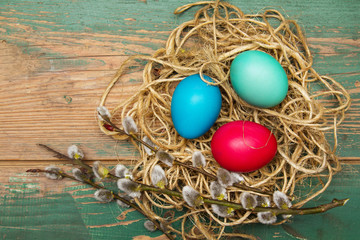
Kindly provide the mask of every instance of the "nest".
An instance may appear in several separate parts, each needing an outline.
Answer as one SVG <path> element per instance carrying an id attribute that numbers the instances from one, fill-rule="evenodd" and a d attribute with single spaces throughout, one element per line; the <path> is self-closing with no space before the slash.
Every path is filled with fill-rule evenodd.
<path id="1" fill-rule="evenodd" d="M 312 68 L 313 60 L 308 45 L 301 29 L 295 21 L 287 19 L 277 10 L 269 9 L 262 13 L 247 15 L 238 8 L 224 1 L 190 3 L 175 10 L 175 14 L 179 14 L 196 5 L 206 5 L 197 11 L 193 19 L 180 25 L 172 31 L 164 48 L 158 50 L 151 56 L 140 55 L 131 57 L 124 62 L 103 94 L 100 105 L 105 105 L 106 99 L 116 83 L 126 71 L 129 62 L 143 60 L 147 61 L 143 71 L 143 85 L 130 99 L 112 108 L 113 121 L 120 121 L 126 116 L 132 116 L 139 129 L 139 138 L 146 136 L 160 148 L 172 154 L 179 162 L 190 163 L 192 154 L 196 151 L 201 151 L 206 158 L 207 164 L 203 170 L 214 175 L 220 167 L 212 156 L 210 144 L 213 134 L 218 128 L 226 123 L 238 120 L 254 121 L 267 127 L 276 137 L 278 144 L 278 152 L 275 158 L 266 166 L 254 172 L 242 174 L 246 185 L 263 191 L 272 192 L 278 190 L 285 193 L 295 201 L 294 207 L 300 207 L 323 192 L 330 184 L 333 174 L 341 169 L 335 152 L 337 145 L 337 127 L 343 121 L 345 112 L 350 106 L 350 96 L 341 85 L 332 78 L 320 75 Z M 273 56 L 286 71 L 289 85 L 288 94 L 281 104 L 273 108 L 265 109 L 252 106 L 240 99 L 233 89 L 229 80 L 230 64 L 237 55 L 245 50 L 260 50 Z M 177 133 L 173 125 L 170 111 L 172 94 L 178 82 L 190 75 L 199 73 L 210 76 L 220 88 L 222 95 L 222 106 L 220 114 L 214 125 L 205 135 L 193 140 L 184 139 Z M 210 239 L 231 234 L 224 231 L 224 227 L 257 222 L 257 218 L 249 211 L 236 211 L 233 217 L 226 218 L 218 217 L 207 205 L 197 208 L 187 206 L 182 199 L 161 194 L 145 192 L 138 203 L 144 211 L 150 213 L 158 220 L 164 222 L 166 218 L 165 213 L 174 209 L 183 209 L 186 213 L 167 221 L 169 230 L 179 234 L 184 238 L 206 238 Z M 183 186 L 188 185 L 199 191 L 202 196 L 210 197 L 209 185 L 211 180 L 206 176 L 179 165 L 164 168 L 168 179 L 167 188 L 181 192 Z M 133 172 L 136 180 L 146 184 L 151 184 L 149 173 L 159 161 L 155 155 L 150 156 L 145 153 L 143 146 L 134 143 L 141 153 L 139 161 L 135 164 Z M 321 177 L 323 185 L 315 191 L 303 192 L 297 196 L 295 187 L 305 179 Z M 242 191 L 235 187 L 228 187 L 227 192 L 229 201 L 240 202 L 239 197 Z M 108 130 L 99 124 L 103 132 L 118 139 L 124 138 Z M 329 136 L 334 138 L 333 145 L 328 144 Z M 239 236 L 251 238 L 250 236 L 239 234 Z M 179 223 L 177 228 L 173 226 L 175 222 Z"/>

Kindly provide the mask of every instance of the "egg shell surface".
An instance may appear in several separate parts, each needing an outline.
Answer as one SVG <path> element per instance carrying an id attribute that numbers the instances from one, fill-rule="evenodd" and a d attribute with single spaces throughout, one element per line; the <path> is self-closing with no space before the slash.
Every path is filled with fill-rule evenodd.
<path id="1" fill-rule="evenodd" d="M 230 77 L 232 85 L 238 96 L 251 105 L 263 108 L 268 108 L 276 106 L 283 101 L 287 94 L 288 90 L 288 81 L 286 73 L 279 62 L 274 57 L 264 52 L 255 50 L 251 50 L 240 53 L 238 56 L 237 55 L 231 64 L 230 71 Z"/>
<path id="2" fill-rule="evenodd" d="M 195 74 L 187 77 L 178 84 L 173 94 L 171 104 L 171 115 L 174 126 L 177 132 L 183 137 L 187 139 L 192 139 L 200 137 L 208 131 L 213 125 L 217 119 L 220 112 L 222 99 L 219 87 L 205 83 L 201 78 L 199 74 Z M 210 82 L 214 82 L 209 76 L 203 75 L 204 79 Z"/>
<path id="3" fill-rule="evenodd" d="M 214 158 L 220 165 L 222 167 L 230 171 L 239 172 L 251 172 L 260 169 L 271 161 L 277 153 L 277 142 L 274 135 L 265 126 L 249 121 L 235 121 L 224 124 L 214 134 L 211 143 L 211 150 Z"/>

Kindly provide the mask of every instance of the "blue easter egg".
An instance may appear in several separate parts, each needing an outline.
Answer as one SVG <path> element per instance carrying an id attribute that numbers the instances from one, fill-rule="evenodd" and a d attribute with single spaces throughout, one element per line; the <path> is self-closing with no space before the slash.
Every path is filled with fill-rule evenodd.
<path id="1" fill-rule="evenodd" d="M 279 62 L 272 56 L 264 52 L 253 50 L 243 52 L 236 56 L 231 65 L 230 70 L 230 77 L 233 88 L 240 97 L 248 103 L 257 107 L 266 108 L 274 107 L 283 101 L 287 94 L 288 90 L 288 81 L 286 73 Z"/>
<path id="2" fill-rule="evenodd" d="M 217 119 L 220 112 L 222 99 L 219 87 L 205 83 L 201 78 L 199 74 L 195 74 L 187 77 L 178 84 L 173 94 L 171 104 L 171 115 L 174 126 L 177 132 L 183 137 L 187 139 L 192 139 L 200 137 L 210 129 Z M 210 82 L 214 82 L 211 78 L 203 74 L 204 79 Z"/>

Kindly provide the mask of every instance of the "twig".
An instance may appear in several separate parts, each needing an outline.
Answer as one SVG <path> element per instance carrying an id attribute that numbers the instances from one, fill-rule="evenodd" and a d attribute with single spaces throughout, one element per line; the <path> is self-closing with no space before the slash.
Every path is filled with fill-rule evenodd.
<path id="1" fill-rule="evenodd" d="M 68 160 L 72 162 L 76 165 L 83 167 L 87 169 L 89 173 L 93 173 L 93 170 L 91 166 L 83 162 L 82 160 L 78 159 L 73 159 L 65 155 L 50 147 L 44 144 L 38 144 L 38 145 L 55 154 L 54 156 L 60 159 L 64 159 Z M 109 172 L 108 175 L 110 178 L 115 179 L 119 179 L 118 177 L 113 174 Z"/>
<path id="2" fill-rule="evenodd" d="M 92 172 L 92 167 L 86 164 L 81 160 L 79 159 L 75 159 L 71 158 L 66 155 L 59 152 L 44 144 L 36 144 L 39 146 L 46 149 L 46 150 L 55 154 L 54 156 L 60 159 L 63 159 L 68 160 L 79 166 L 80 166 L 86 169 L 90 172 Z"/>
<path id="3" fill-rule="evenodd" d="M 276 215 L 284 214 L 293 215 L 302 215 L 320 213 L 324 212 L 328 210 L 336 207 L 345 205 L 349 199 L 345 199 L 339 200 L 335 199 L 330 203 L 311 208 L 295 209 L 297 208 L 281 209 L 270 207 L 256 207 L 250 210 L 253 212 L 264 212 L 269 211 Z M 162 188 L 164 189 L 157 188 L 146 184 L 140 183 L 133 181 L 141 186 L 140 191 L 148 191 L 161 193 L 177 197 L 183 199 L 182 193 L 173 190 Z M 205 198 L 203 196 L 203 203 L 222 205 L 231 208 L 235 210 L 246 210 L 241 204 L 230 202 L 230 201 Z M 43 144 L 38 145 L 42 147 L 55 154 L 56 157 L 73 161 L 75 160 Z M 27 172 L 44 172 L 58 174 L 64 177 L 79 181 L 76 178 L 60 171 L 59 173 L 52 171 L 43 170 L 37 169 L 31 169 Z M 115 199 L 116 198 L 120 200 L 140 211 L 143 215 L 147 216 L 137 205 L 130 202 L 126 200 L 115 194 L 113 194 Z M 198 170 L 203 173 L 210 174 L 206 176 L 213 178 L 217 178 L 215 176 L 208 173 L 198 168 L 193 167 L 178 161 L 175 161 L 180 163 L 179 165 L 185 166 L 191 169 Z M 93 171 L 91 166 L 79 160 L 74 163 L 88 169 L 90 173 Z M 105 188 L 87 179 L 84 179 L 84 182 L 91 185 L 95 188 Z M 109 174 L 111 178 L 115 179 L 119 179 L 118 177 L 112 174 Z M 152 219 L 149 217 L 150 221 Z"/>
<path id="4" fill-rule="evenodd" d="M 116 194 L 111 191 L 112 194 L 114 198 L 119 200 L 130 206 L 142 214 L 154 223 L 154 225 L 166 235 L 170 240 L 174 240 L 174 237 L 168 232 L 162 229 L 160 224 L 153 218 L 145 213 L 139 206 Z M 68 178 L 77 181 L 85 183 L 97 189 L 106 189 L 106 188 L 100 185 L 95 183 L 88 179 L 83 179 L 83 181 L 80 181 L 74 177 L 61 171 L 51 171 L 39 169 L 30 169 L 25 172 L 30 172 L 37 173 L 41 172 L 45 173 L 56 174 L 60 175 L 64 178 Z"/>
<path id="5" fill-rule="evenodd" d="M 102 115 L 101 116 L 106 123 L 113 127 L 113 131 L 117 132 L 121 134 L 125 134 L 133 139 L 137 142 L 147 147 L 152 151 L 156 153 L 159 149 L 156 148 L 150 145 L 137 137 L 136 135 L 127 133 L 123 130 L 119 128 L 110 120 L 108 116 Z M 175 159 L 174 163 L 180 166 L 182 166 L 189 169 L 202 174 L 216 181 L 217 177 L 217 176 L 207 172 L 200 168 L 194 167 L 190 165 L 181 162 Z M 263 194 L 268 195 L 272 195 L 272 192 L 260 190 L 261 189 L 254 188 L 236 183 L 232 185 L 242 190 Z"/>
<path id="6" fill-rule="evenodd" d="M 345 205 L 349 199 L 345 199 L 339 200 L 334 198 L 331 203 L 329 203 L 310 208 L 296 209 L 297 208 L 281 209 L 273 207 L 256 207 L 248 211 L 257 212 L 267 212 L 269 211 L 276 215 L 280 215 L 284 214 L 291 215 L 304 215 L 320 213 L 325 212 L 330 209 L 341 206 Z M 204 203 L 222 205 L 231 208 L 235 210 L 247 210 L 240 204 L 224 200 L 219 200 L 207 198 L 203 197 L 202 199 Z M 147 185 L 143 184 L 139 184 L 141 185 L 140 191 L 148 191 L 161 193 L 173 196 L 180 198 L 183 198 L 182 194 L 176 191 L 171 190 L 167 189 L 162 189 Z"/>
<path id="7" fill-rule="evenodd" d="M 102 115 L 99 113 L 98 113 L 103 119 L 104 121 L 112 127 L 113 127 L 114 131 L 121 134 L 126 135 L 134 139 L 135 141 L 144 145 L 153 151 L 156 152 L 158 149 L 155 148 L 150 145 L 144 141 L 140 139 L 135 135 L 133 134 L 129 134 L 127 133 L 123 130 L 119 128 L 110 120 L 108 116 L 104 115 Z"/>
<path id="8" fill-rule="evenodd" d="M 200 173 L 214 180 L 218 179 L 217 178 L 217 176 L 207 172 L 200 168 L 194 167 L 190 165 L 183 163 L 177 160 L 174 160 L 175 163 L 181 166 L 188 168 L 192 170 Z M 268 195 L 272 195 L 272 192 L 260 190 L 260 189 L 255 188 L 243 185 L 236 183 L 234 183 L 233 186 L 237 187 L 237 188 L 251 192 L 254 192 Z"/>
<path id="9" fill-rule="evenodd" d="M 285 209 L 281 209 L 273 207 L 256 207 L 250 210 L 245 209 L 241 204 L 235 203 L 229 201 L 223 200 L 219 200 L 202 197 L 203 202 L 209 204 L 215 204 L 225 206 L 231 208 L 235 210 L 243 210 L 255 212 L 271 212 L 275 215 L 280 215 L 284 214 L 289 215 L 304 215 L 322 213 L 327 211 L 333 208 L 345 205 L 349 199 L 333 199 L 331 203 L 329 203 L 310 208 L 305 208 L 299 209 L 293 208 Z M 155 192 L 164 194 L 176 197 L 183 199 L 182 193 L 173 190 L 156 188 L 152 186 L 135 182 L 140 185 L 140 191 L 144 191 Z M 158 229 L 162 230 L 159 223 L 154 219 L 149 216 L 140 208 L 135 204 L 123 198 L 116 194 L 112 193 L 114 198 L 122 201 L 135 209 L 151 220 L 156 225 Z M 80 181 L 79 180 L 61 171 L 58 172 L 39 169 L 30 169 L 26 172 L 41 172 L 54 174 L 58 174 L 65 178 L 68 178 L 76 181 Z M 106 189 L 106 188 L 93 182 L 88 179 L 83 179 L 83 182 L 90 185 L 95 188 L 100 189 Z M 169 239 L 173 239 L 171 235 L 164 231 L 164 232 Z"/>
<path id="10" fill-rule="evenodd" d="M 240 204 L 224 200 L 220 200 L 201 197 L 203 202 L 209 204 L 215 204 L 225 206 L 234 210 L 251 211 L 254 213 L 259 212 L 271 212 L 275 215 L 287 214 L 288 215 L 301 215 L 321 213 L 333 208 L 345 205 L 348 199 L 339 200 L 335 199 L 330 203 L 311 208 L 295 209 L 297 208 L 281 209 L 270 207 L 256 207 L 252 209 L 248 210 L 246 209 Z M 141 186 L 140 187 L 139 191 L 147 191 L 160 193 L 176 197 L 183 199 L 182 193 L 172 190 L 164 188 L 157 188 L 146 184 L 140 183 L 133 181 Z M 172 235 L 168 232 L 161 228 L 160 224 L 154 219 L 149 216 L 137 205 L 127 200 L 112 192 L 114 198 L 122 201 L 135 209 L 152 221 L 157 228 L 164 232 L 164 233 L 169 239 L 173 239 Z M 78 165 L 88 169 L 89 172 L 94 172 L 91 166 L 83 162 L 79 159 L 77 161 L 43 144 L 38 145 L 46 149 L 51 152 L 55 153 L 55 156 L 59 158 L 63 158 L 71 161 Z M 26 172 L 42 172 L 47 173 L 58 174 L 64 177 L 79 181 L 78 179 L 61 171 L 53 171 L 37 169 L 31 169 Z M 84 183 L 88 184 L 98 189 L 104 189 L 106 188 L 93 182 L 89 179 L 82 179 Z M 209 174 L 211 178 L 216 178 L 216 177 L 200 169 L 187 165 L 179 161 L 180 165 L 184 165 L 187 167 L 205 172 L 207 176 Z M 112 174 L 109 174 L 111 178 L 116 179 L 120 179 Z"/>

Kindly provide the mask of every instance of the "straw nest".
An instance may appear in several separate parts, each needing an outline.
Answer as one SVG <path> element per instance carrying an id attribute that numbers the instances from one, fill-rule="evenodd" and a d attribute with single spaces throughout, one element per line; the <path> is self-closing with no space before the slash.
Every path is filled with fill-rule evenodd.
<path id="1" fill-rule="evenodd" d="M 210 144 L 214 132 L 225 123 L 237 120 L 254 121 L 267 127 L 276 137 L 278 144 L 278 152 L 275 158 L 266 166 L 254 172 L 243 174 L 245 185 L 265 191 L 273 192 L 278 189 L 294 199 L 294 207 L 300 207 L 323 192 L 330 184 L 333 174 L 341 169 L 335 152 L 337 145 L 336 136 L 337 128 L 344 118 L 344 114 L 350 104 L 350 97 L 343 87 L 332 78 L 319 75 L 312 66 L 313 60 L 308 45 L 301 29 L 295 21 L 287 19 L 277 10 L 269 9 L 261 13 L 250 15 L 245 14 L 237 7 L 221 1 L 191 3 L 175 10 L 175 14 L 179 14 L 196 5 L 204 5 L 195 15 L 192 20 L 182 23 L 171 32 L 164 48 L 157 50 L 152 56 L 144 55 L 132 56 L 124 62 L 103 94 L 100 105 L 105 105 L 107 97 L 115 85 L 126 71 L 128 65 L 135 60 L 147 60 L 143 70 L 143 85 L 131 98 L 117 106 L 110 106 L 114 122 L 120 122 L 126 116 L 132 116 L 139 129 L 139 137 L 148 136 L 154 144 L 172 154 L 180 162 L 191 163 L 191 156 L 196 151 L 201 151 L 208 161 L 204 171 L 216 175 L 219 166 L 212 156 Z M 289 87 L 288 94 L 282 103 L 275 107 L 267 109 L 259 108 L 249 105 L 234 92 L 229 80 L 229 71 L 232 60 L 240 53 L 247 50 L 258 50 L 271 54 L 284 68 L 288 77 Z M 206 134 L 196 139 L 188 140 L 179 136 L 173 125 L 170 111 L 172 94 L 178 82 L 190 75 L 198 73 L 210 76 L 220 88 L 222 95 L 222 106 L 220 114 L 215 124 Z M 187 212 L 167 221 L 169 230 L 180 234 L 185 238 L 213 238 L 232 234 L 224 232 L 224 227 L 257 222 L 257 218 L 248 211 L 237 211 L 233 217 L 223 218 L 214 214 L 210 206 L 195 208 L 187 206 L 182 199 L 161 194 L 146 192 L 138 202 L 143 209 L 161 221 L 165 220 L 164 214 L 173 209 L 182 209 Z M 206 197 L 210 197 L 210 178 L 184 167 L 175 164 L 171 167 L 164 166 L 168 181 L 167 188 L 181 192 L 182 186 L 189 185 Z M 134 143 L 139 149 L 141 156 L 133 169 L 136 180 L 151 185 L 149 173 L 159 161 L 154 155 L 150 156 L 145 153 L 143 146 Z M 304 179 L 321 177 L 322 186 L 297 195 L 296 188 Z M 242 190 L 235 187 L 228 187 L 227 192 L 229 201 L 238 202 Z M 109 131 L 99 124 L 103 132 L 118 139 L 126 138 Z M 335 139 L 332 147 L 327 141 L 331 136 Z M 252 237 L 242 234 L 237 234 L 243 237 Z"/>

